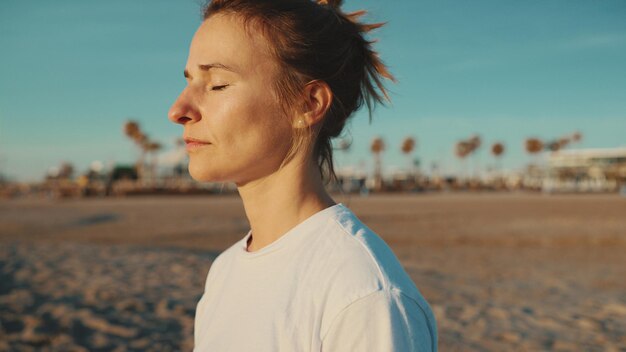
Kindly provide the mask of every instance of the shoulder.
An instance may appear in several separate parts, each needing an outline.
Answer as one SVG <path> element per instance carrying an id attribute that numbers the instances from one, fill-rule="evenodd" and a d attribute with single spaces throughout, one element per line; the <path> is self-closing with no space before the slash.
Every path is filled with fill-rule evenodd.
<path id="1" fill-rule="evenodd" d="M 342 310 L 333 320 L 326 332 L 322 337 L 323 350 L 395 351 L 437 351 L 437 330 L 435 320 L 429 308 L 413 297 L 406 295 L 394 288 L 376 291 L 360 299 L 353 302 Z"/>
<path id="2" fill-rule="evenodd" d="M 308 265 L 312 264 L 318 266 L 324 283 L 319 289 L 324 290 L 328 289 L 331 293 L 336 293 L 341 297 L 350 297 L 351 301 L 369 294 L 374 291 L 382 289 L 388 285 L 388 281 L 383 271 L 367 244 L 362 241 L 362 232 L 366 228 L 359 226 L 354 227 L 344 226 L 349 223 L 361 224 L 351 211 L 342 205 L 338 205 L 331 216 L 324 220 L 324 225 L 318 228 L 314 237 L 309 241 L 307 249 L 311 251 L 312 257 L 304 261 Z"/>
<path id="3" fill-rule="evenodd" d="M 351 263 L 346 263 L 348 267 L 360 270 L 365 267 L 370 268 L 380 281 L 380 288 L 395 288 L 409 295 L 417 292 L 416 287 L 387 243 L 372 230 L 368 227 L 350 210 L 342 205 L 335 214 L 333 228 L 330 238 L 337 248 L 336 255 Z"/>
<path id="4" fill-rule="evenodd" d="M 400 302 L 408 299 L 417 304 L 420 310 L 426 310 L 430 313 L 430 309 L 397 258 L 389 247 L 380 237 L 364 224 L 346 207 L 340 206 L 333 215 L 319 241 L 328 242 L 319 247 L 324 248 L 322 253 L 324 260 L 323 271 L 326 275 L 325 283 L 318 288 L 325 291 L 324 295 L 328 298 L 322 334 L 329 330 L 333 320 L 354 303 L 376 299 L 388 298 L 398 295 L 405 298 L 393 302 Z"/>

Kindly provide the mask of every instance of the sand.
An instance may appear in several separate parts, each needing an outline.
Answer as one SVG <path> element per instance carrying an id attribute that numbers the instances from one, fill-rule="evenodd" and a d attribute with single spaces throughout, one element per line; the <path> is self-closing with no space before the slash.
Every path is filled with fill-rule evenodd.
<path id="1" fill-rule="evenodd" d="M 626 198 L 611 195 L 465 194 L 404 195 L 339 198 L 389 243 L 430 304 L 437 316 L 441 351 L 563 350 L 626 351 Z M 223 250 L 243 236 L 248 228 L 241 202 L 236 196 L 204 196 L 200 197 L 149 197 L 118 199 L 53 200 L 29 199 L 0 201 L 0 350 L 101 351 L 190 350 L 193 345 L 193 316 L 211 261 Z"/>

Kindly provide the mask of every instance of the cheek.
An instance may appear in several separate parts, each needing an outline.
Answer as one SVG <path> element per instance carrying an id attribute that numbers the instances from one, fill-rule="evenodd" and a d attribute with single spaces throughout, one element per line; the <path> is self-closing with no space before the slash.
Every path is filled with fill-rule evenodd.
<path id="1" fill-rule="evenodd" d="M 227 94 L 210 97 L 213 101 L 206 100 L 202 114 L 204 120 L 201 127 L 214 143 L 214 146 L 204 152 L 190 156 L 190 166 L 189 170 L 194 179 L 208 181 L 237 181 L 254 179 L 275 171 L 282 163 L 291 145 L 292 129 L 289 119 L 285 116 L 282 108 L 268 93 L 258 89 L 235 89 Z"/>
<path id="2" fill-rule="evenodd" d="M 282 144 L 285 139 L 290 139 L 291 133 L 291 126 L 280 107 L 267 92 L 266 94 L 245 94 L 233 95 L 225 98 L 220 107 L 215 113 L 215 127 L 220 133 L 217 137 L 220 144 L 231 147 L 254 144 L 258 147 L 267 144 Z"/>

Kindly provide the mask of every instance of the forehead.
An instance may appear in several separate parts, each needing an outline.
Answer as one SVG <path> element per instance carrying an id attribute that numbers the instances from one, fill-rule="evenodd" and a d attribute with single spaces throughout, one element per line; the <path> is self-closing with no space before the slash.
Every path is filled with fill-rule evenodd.
<path id="1" fill-rule="evenodd" d="M 205 20 L 197 30 L 192 41 L 189 54 L 188 65 L 195 67 L 199 65 L 218 63 L 231 67 L 243 74 L 250 71 L 262 71 L 267 69 L 275 64 L 274 58 L 270 55 L 269 44 L 259 30 L 255 30 L 255 26 L 245 26 L 242 20 L 233 15 L 223 14 L 216 14 Z"/>

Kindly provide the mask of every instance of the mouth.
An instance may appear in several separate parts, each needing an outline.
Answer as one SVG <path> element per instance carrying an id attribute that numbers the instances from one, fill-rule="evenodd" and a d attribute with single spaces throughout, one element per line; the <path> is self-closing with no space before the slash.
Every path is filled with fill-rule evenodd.
<path id="1" fill-rule="evenodd" d="M 185 144 L 186 144 L 186 148 L 188 151 L 193 150 L 210 145 L 211 143 L 209 142 L 193 138 L 184 138 Z"/>

